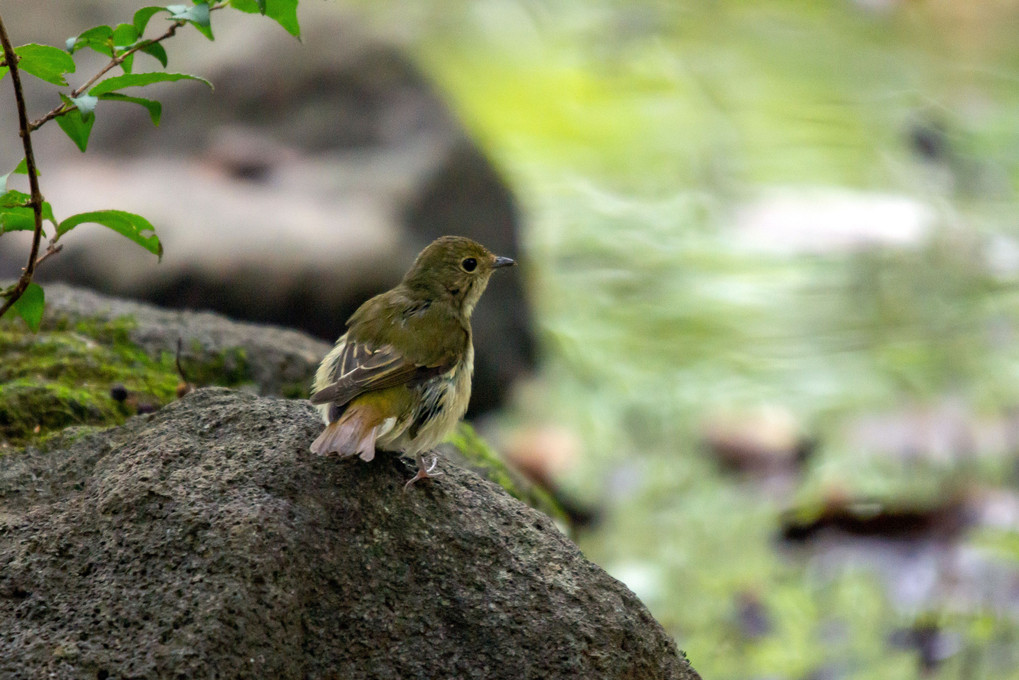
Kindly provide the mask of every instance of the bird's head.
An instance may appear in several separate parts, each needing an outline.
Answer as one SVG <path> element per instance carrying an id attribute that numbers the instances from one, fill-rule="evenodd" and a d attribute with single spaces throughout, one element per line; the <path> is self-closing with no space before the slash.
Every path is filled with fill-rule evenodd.
<path id="1" fill-rule="evenodd" d="M 447 298 L 469 317 L 485 289 L 491 275 L 496 269 L 514 265 L 515 261 L 509 258 L 497 256 L 480 244 L 468 238 L 457 236 L 443 236 L 434 241 L 421 252 L 403 279 L 403 285 L 415 291 L 423 293 L 435 298 Z"/>

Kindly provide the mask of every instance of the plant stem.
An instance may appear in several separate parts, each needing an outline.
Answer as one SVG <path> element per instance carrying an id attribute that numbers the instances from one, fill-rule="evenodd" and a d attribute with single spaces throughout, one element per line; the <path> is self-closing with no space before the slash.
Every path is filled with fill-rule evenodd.
<path id="1" fill-rule="evenodd" d="M 27 264 L 13 289 L 6 295 L 6 299 L 0 309 L 0 318 L 20 298 L 32 280 L 36 265 L 42 233 L 42 212 L 43 198 L 40 191 L 31 140 L 29 126 L 17 58 L 1 16 L 0 19 L 0 44 L 10 73 L 15 96 L 20 131 L 30 186 L 30 204 L 33 210 L 34 221 L 33 240 Z"/>

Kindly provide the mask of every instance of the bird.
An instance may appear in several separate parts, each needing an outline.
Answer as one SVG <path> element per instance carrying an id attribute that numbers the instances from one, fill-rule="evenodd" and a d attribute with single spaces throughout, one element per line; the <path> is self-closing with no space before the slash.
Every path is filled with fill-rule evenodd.
<path id="1" fill-rule="evenodd" d="M 496 255 L 476 241 L 460 236 L 441 236 L 423 249 L 398 285 L 364 302 L 346 322 L 346 331 L 320 363 L 315 375 L 310 400 L 319 410 L 326 427 L 310 446 L 311 453 L 344 458 L 356 456 L 371 462 L 377 450 L 397 452 L 415 459 L 418 471 L 404 486 L 405 491 L 419 481 L 440 475 L 434 471 L 439 459 L 435 454 L 427 467 L 423 455 L 443 440 L 465 414 L 470 399 L 474 354 L 470 318 L 492 275 L 498 269 L 515 265 L 514 259 Z"/>

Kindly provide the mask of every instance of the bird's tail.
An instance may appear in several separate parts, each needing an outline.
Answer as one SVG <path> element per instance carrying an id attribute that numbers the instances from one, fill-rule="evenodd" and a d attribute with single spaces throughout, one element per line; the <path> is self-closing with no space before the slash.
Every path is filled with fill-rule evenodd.
<path id="1" fill-rule="evenodd" d="M 327 425 L 325 429 L 310 446 L 311 452 L 320 455 L 337 455 L 344 457 L 358 455 L 365 461 L 373 460 L 375 453 L 375 445 L 380 426 L 376 424 L 358 409 L 354 408 L 346 411 L 340 419 Z"/>

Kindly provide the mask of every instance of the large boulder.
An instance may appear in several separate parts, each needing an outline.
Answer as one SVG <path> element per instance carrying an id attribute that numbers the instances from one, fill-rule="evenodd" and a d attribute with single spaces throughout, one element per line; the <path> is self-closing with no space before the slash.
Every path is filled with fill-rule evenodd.
<path id="1" fill-rule="evenodd" d="M 217 388 L 200 390 L 152 415 L 135 417 L 122 427 L 0 457 L 0 666 L 1 677 L 133 678 L 252 677 L 293 678 L 697 678 L 670 638 L 627 588 L 592 563 L 543 516 L 472 473 L 444 463 L 444 476 L 402 492 L 413 465 L 389 454 L 368 463 L 311 456 L 306 448 L 321 426 L 308 402 L 264 398 Z"/>
<path id="2" fill-rule="evenodd" d="M 520 215 L 511 190 L 427 78 L 396 43 L 367 28 L 334 3 L 301 3 L 302 41 L 297 41 L 271 20 L 228 10 L 214 13 L 215 43 L 188 28 L 167 43 L 171 70 L 197 74 L 215 83 L 215 92 L 193 81 L 157 86 L 151 94 L 165 105 L 161 126 L 155 129 L 141 106 L 101 101 L 86 157 L 51 123 L 34 135 L 44 192 L 59 218 L 83 211 L 116 208 L 142 214 L 154 224 L 166 248 L 162 262 L 120 236 L 95 225 L 81 226 L 64 238 L 64 251 L 39 270 L 41 280 L 64 280 L 166 306 L 219 311 L 234 318 L 292 327 L 330 341 L 342 333 L 344 321 L 365 298 L 395 285 L 420 249 L 440 233 L 473 236 L 497 253 L 517 258 Z M 497 404 L 511 380 L 534 365 L 531 314 L 519 274 L 494 284 L 476 314 L 477 351 L 476 379 L 485 394 L 471 405 L 482 410 Z M 39 0 L 4 10 L 4 18 L 18 41 L 63 45 L 66 38 L 98 22 L 127 22 L 139 3 L 126 0 L 84 0 L 69 6 L 56 0 Z M 16 276 L 28 252 L 27 233 L 12 233 L 0 240 L 0 278 Z M 33 119 L 59 102 L 52 91 L 29 79 Z M 17 141 L 12 107 L 0 107 L 0 138 Z M 0 174 L 21 158 L 19 145 L 0 145 Z M 144 55 L 135 63 L 138 71 L 159 66 Z M 82 67 L 71 81 L 83 80 L 95 67 Z M 159 14 L 152 21 L 152 34 L 163 21 Z"/>

